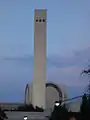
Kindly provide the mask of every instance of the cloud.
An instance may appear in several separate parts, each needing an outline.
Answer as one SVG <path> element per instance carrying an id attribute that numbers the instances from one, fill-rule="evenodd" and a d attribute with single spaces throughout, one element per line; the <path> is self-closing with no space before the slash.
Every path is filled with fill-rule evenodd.
<path id="1" fill-rule="evenodd" d="M 55 68 L 49 69 L 47 75 L 48 73 L 47 77 L 48 81 L 49 79 L 58 83 L 62 83 L 67 85 L 70 86 L 77 86 L 75 87 L 79 86 L 83 86 L 87 85 L 87 82 L 89 82 L 83 79 L 84 80 L 80 80 L 83 78 L 80 76 L 80 72 L 81 72 L 83 68 L 77 67 L 70 67 L 66 68 Z"/>
<path id="2" fill-rule="evenodd" d="M 2 97 L 3 101 L 5 98 L 7 101 L 7 96 L 6 94 L 8 94 L 8 98 L 9 96 L 11 101 L 11 96 L 14 96 L 14 100 L 16 101 L 20 101 L 23 99 L 24 91 L 26 84 L 33 80 L 33 73 L 34 61 L 33 56 L 25 55 L 27 56 L 19 57 L 10 57 L 2 59 L 0 59 L 0 87 L 1 95 L 3 92 L 5 96 L 6 95 L 6 97 L 4 96 L 0 97 L 0 100 Z M 90 55 L 88 54 L 90 50 L 89 48 L 87 49 L 82 51 L 74 52 L 73 56 L 69 57 L 63 57 L 53 56 L 49 56 L 47 59 L 47 81 L 51 81 L 55 82 L 59 84 L 61 83 L 67 85 L 71 87 L 72 86 L 75 88 L 84 87 L 87 85 L 88 81 L 85 77 L 81 77 L 80 74 L 83 69 L 88 66 L 89 62 Z M 19 96 L 20 97 L 15 97 L 15 96 Z M 13 97 L 12 98 L 13 100 Z"/>
<path id="3" fill-rule="evenodd" d="M 89 59 L 89 55 L 88 53 L 90 49 L 89 48 L 87 49 L 82 51 L 76 52 L 74 52 L 73 56 L 69 57 L 63 57 L 53 56 L 49 56 L 47 59 L 47 79 L 56 80 L 57 82 L 61 81 L 59 82 L 64 82 L 65 84 L 69 84 L 73 86 L 74 84 L 74 86 L 81 85 L 82 87 L 83 82 L 79 81 L 80 77 L 80 74 L 83 69 L 89 64 L 88 59 Z M 21 58 L 17 57 L 13 58 L 14 57 L 10 58 L 10 57 L 3 59 L 5 60 L 0 61 L 0 78 L 3 79 L 3 82 L 7 79 L 8 82 L 7 83 L 12 81 L 13 78 L 16 79 L 16 83 L 18 81 L 18 82 L 25 83 L 23 82 L 25 78 L 28 80 L 24 81 L 26 82 L 33 79 L 33 66 L 34 68 L 33 56 L 25 55 L 27 56 L 19 57 Z M 86 56 L 87 53 L 87 58 Z M 19 79 L 19 81 L 17 80 Z M 70 84 L 69 82 L 70 80 Z"/>
<path id="4" fill-rule="evenodd" d="M 62 83 L 62 82 L 67 85 L 70 86 L 86 86 L 88 84 L 87 75 L 86 78 L 81 76 L 80 77 L 80 73 L 81 73 L 83 69 L 87 68 L 90 63 L 89 62 L 90 56 L 89 52 L 90 54 L 90 48 L 88 48 L 86 49 L 81 51 L 77 51 L 73 53 L 73 56 L 69 57 L 57 57 L 59 56 L 54 57 L 54 60 L 52 56 L 51 59 L 52 57 L 51 61 L 53 61 L 54 65 L 55 66 L 53 66 L 47 70 L 48 72 L 47 71 L 48 77 L 46 78 L 51 79 L 54 81 Z"/>

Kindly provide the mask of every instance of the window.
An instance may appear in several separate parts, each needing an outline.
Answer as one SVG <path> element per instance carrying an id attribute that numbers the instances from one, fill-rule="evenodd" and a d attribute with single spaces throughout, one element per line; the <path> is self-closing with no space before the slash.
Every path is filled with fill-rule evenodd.
<path id="1" fill-rule="evenodd" d="M 43 19 L 43 22 L 45 22 L 45 19 Z"/>
<path id="2" fill-rule="evenodd" d="M 45 19 L 36 19 L 36 22 L 45 22 Z"/>
<path id="3" fill-rule="evenodd" d="M 38 19 L 36 19 L 36 22 L 38 22 Z"/>
<path id="4" fill-rule="evenodd" d="M 41 22 L 41 19 L 39 19 L 39 22 Z"/>

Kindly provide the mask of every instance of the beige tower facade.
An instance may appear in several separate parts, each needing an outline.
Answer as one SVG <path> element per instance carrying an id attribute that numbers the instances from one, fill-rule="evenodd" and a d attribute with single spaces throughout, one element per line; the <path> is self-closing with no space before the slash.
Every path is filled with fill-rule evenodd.
<path id="1" fill-rule="evenodd" d="M 46 107 L 46 10 L 44 9 L 37 9 L 35 10 L 34 19 L 34 77 L 32 91 L 32 104 L 35 106 L 41 107 L 45 109 Z"/>

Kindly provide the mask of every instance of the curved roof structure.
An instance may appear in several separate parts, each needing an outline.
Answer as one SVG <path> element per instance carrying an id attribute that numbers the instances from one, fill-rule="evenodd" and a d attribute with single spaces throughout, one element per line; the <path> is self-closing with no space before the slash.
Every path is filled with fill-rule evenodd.
<path id="1" fill-rule="evenodd" d="M 59 100 L 61 100 L 63 96 L 62 91 L 59 87 L 59 86 L 51 82 L 47 82 L 49 83 L 46 83 L 46 87 L 50 87 L 50 86 L 54 88 L 58 91 L 59 96 Z"/>
<path id="2" fill-rule="evenodd" d="M 46 97 L 47 103 L 46 101 L 47 106 L 46 104 L 47 107 L 51 107 L 51 105 L 55 103 L 55 99 L 56 101 L 63 100 L 67 97 L 67 96 L 66 92 L 64 88 L 66 86 L 62 85 L 58 85 L 52 82 L 48 82 L 47 84 L 46 82 L 46 88 L 47 94 L 46 92 Z M 29 104 L 32 103 L 32 83 L 28 84 L 27 83 L 25 90 L 25 104 Z"/>
<path id="3" fill-rule="evenodd" d="M 59 89 L 60 92 L 61 90 L 63 100 L 67 99 L 68 96 L 67 93 L 68 86 L 64 85 L 66 84 L 61 84 L 55 83 L 51 81 L 47 82 L 46 85 L 47 83 L 50 84 L 48 83 L 55 85 L 53 86 L 57 86 Z"/>
<path id="4" fill-rule="evenodd" d="M 25 96 L 24 94 L 25 98 L 25 102 L 24 100 L 25 104 L 29 104 L 32 103 L 32 83 L 29 84 L 27 84 L 25 90 Z"/>

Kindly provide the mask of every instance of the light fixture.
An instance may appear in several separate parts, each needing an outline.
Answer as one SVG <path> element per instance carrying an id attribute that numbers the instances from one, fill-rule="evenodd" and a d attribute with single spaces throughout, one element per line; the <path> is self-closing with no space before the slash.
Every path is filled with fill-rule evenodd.
<path id="1" fill-rule="evenodd" d="M 24 120 L 27 120 L 27 116 L 24 116 Z"/>
<path id="2" fill-rule="evenodd" d="M 54 104 L 57 106 L 59 106 L 61 104 L 58 102 Z"/>

